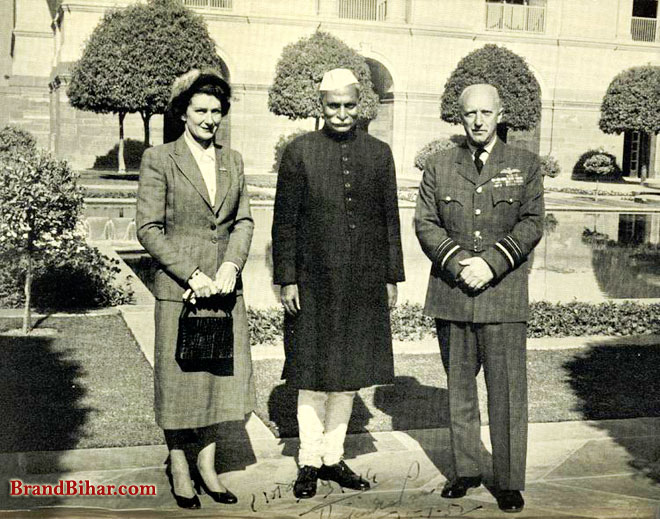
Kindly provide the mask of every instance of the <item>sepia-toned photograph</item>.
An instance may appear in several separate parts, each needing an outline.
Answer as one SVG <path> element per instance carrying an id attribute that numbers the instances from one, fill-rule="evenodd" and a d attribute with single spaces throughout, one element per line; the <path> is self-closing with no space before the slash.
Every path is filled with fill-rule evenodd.
<path id="1" fill-rule="evenodd" d="M 660 519 L 660 7 L 652 0 L 0 0 L 0 479 L 0 519 L 136 519 L 169 518 L 360 519 L 520 518 L 547 519 Z"/>

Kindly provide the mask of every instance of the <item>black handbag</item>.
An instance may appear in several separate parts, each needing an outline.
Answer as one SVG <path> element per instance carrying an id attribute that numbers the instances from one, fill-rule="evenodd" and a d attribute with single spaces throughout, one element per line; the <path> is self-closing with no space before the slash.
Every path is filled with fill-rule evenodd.
<path id="1" fill-rule="evenodd" d="M 219 312 L 217 308 L 209 313 L 185 300 L 179 319 L 179 324 L 175 357 L 176 361 L 183 371 L 204 371 L 221 376 L 233 376 L 233 348 L 234 344 L 233 319 L 229 308 Z"/>

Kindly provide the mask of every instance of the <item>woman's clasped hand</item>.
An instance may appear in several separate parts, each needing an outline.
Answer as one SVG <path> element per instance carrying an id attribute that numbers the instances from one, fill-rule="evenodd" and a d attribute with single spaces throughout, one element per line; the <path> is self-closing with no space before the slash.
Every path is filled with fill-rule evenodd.
<path id="1" fill-rule="evenodd" d="M 193 274 L 189 279 L 188 284 L 193 292 L 188 291 L 184 294 L 184 298 L 192 297 L 197 298 L 210 297 L 217 294 L 222 295 L 228 295 L 235 291 L 238 269 L 236 265 L 226 262 L 221 265 L 213 279 L 208 276 L 198 269 Z"/>

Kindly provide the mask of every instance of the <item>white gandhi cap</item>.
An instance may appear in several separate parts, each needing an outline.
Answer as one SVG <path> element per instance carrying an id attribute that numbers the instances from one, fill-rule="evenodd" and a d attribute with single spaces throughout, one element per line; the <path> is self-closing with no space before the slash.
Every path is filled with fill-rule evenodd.
<path id="1" fill-rule="evenodd" d="M 359 82 L 351 70 L 343 68 L 336 68 L 325 73 L 320 84 L 319 89 L 322 92 L 337 90 L 350 85 L 358 85 Z"/>

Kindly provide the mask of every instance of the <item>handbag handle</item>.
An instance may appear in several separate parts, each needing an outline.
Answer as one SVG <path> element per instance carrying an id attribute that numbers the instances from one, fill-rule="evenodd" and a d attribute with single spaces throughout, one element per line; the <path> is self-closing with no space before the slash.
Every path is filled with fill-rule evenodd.
<path id="1" fill-rule="evenodd" d="M 194 291 L 189 288 L 184 293 L 182 297 L 183 301 L 183 305 L 181 313 L 179 318 L 185 318 L 191 313 L 191 309 L 195 307 L 195 303 L 193 301 L 195 298 Z M 225 313 L 227 317 L 232 317 L 232 309 L 220 309 Z"/>

